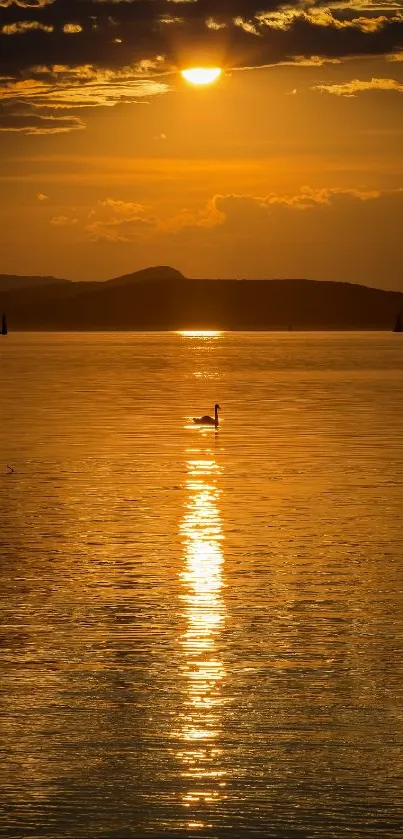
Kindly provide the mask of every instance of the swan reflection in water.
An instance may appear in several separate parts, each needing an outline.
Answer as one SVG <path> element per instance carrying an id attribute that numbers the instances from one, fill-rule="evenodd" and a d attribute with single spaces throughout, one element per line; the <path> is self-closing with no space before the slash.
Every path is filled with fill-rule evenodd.
<path id="1" fill-rule="evenodd" d="M 220 641 L 225 615 L 225 604 L 222 596 L 223 574 L 222 528 L 219 506 L 220 491 L 217 485 L 220 469 L 211 450 L 190 450 L 187 465 L 187 497 L 184 515 L 180 527 L 184 548 L 185 564 L 181 574 L 183 591 L 184 615 L 187 625 L 181 639 L 183 654 L 182 674 L 185 680 L 185 690 L 179 735 L 184 744 L 178 755 L 183 767 L 182 776 L 188 780 L 183 798 L 184 805 L 192 810 L 195 821 L 189 820 L 187 827 L 208 827 L 201 819 L 206 810 L 222 798 L 225 783 L 220 765 L 220 712 L 223 704 L 222 685 L 225 673 L 220 654 Z"/>

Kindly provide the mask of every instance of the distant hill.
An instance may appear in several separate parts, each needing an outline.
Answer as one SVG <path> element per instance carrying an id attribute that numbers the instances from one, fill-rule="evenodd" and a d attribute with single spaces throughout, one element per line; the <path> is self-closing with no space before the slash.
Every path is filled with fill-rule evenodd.
<path id="1" fill-rule="evenodd" d="M 11 288 L 0 290 L 0 312 L 7 312 L 9 330 L 165 330 L 199 328 L 216 328 L 232 330 L 392 329 L 398 312 L 403 313 L 403 294 L 353 284 L 315 281 L 303 279 L 281 280 L 237 280 L 187 279 L 178 271 L 167 266 L 158 266 L 103 282 L 77 282 L 59 281 L 52 278 L 34 278 L 24 286 L 13 283 Z M 53 280 L 47 283 L 36 283 L 38 279 Z"/>
<path id="2" fill-rule="evenodd" d="M 60 279 L 50 276 L 26 276 L 16 275 L 0 274 L 0 291 L 24 288 L 25 287 L 35 287 L 68 283 L 69 281 L 64 279 Z"/>
<path id="3" fill-rule="evenodd" d="M 157 266 L 140 270 L 136 272 L 118 277 L 107 281 L 103 284 L 110 286 L 111 285 L 124 285 L 136 282 L 155 281 L 183 280 L 186 279 L 183 274 L 176 269 L 172 268 L 169 266 Z"/>

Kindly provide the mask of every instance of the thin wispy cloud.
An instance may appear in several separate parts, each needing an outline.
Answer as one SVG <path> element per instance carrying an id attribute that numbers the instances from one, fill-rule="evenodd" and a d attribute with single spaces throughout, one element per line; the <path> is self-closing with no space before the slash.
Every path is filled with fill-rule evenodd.
<path id="1" fill-rule="evenodd" d="M 0 101 L 3 106 L 0 110 L 0 130 L 14 130 L 11 116 L 13 112 L 15 126 L 21 126 L 20 130 L 26 133 L 56 133 L 57 126 L 60 133 L 85 128 L 85 120 L 76 116 L 60 116 L 60 110 L 73 111 L 80 109 L 91 109 L 96 107 L 111 108 L 118 104 L 132 104 L 146 101 L 155 96 L 166 92 L 168 85 L 158 79 L 141 78 L 136 68 L 125 68 L 118 70 L 98 69 L 90 65 L 71 67 L 63 65 L 55 65 L 50 68 L 40 66 L 32 67 L 29 78 L 22 79 L 6 78 L 0 79 Z M 20 118 L 22 105 L 31 109 L 30 118 L 24 125 Z M 46 121 L 53 120 L 52 127 Z M 23 116 L 28 116 L 26 107 Z M 46 118 L 43 111 L 48 111 Z M 52 132 L 44 129 L 53 128 Z"/>
<path id="2" fill-rule="evenodd" d="M 350 81 L 342 83 L 324 84 L 315 85 L 311 89 L 341 97 L 354 98 L 360 93 L 365 93 L 371 91 L 383 91 L 403 93 L 403 84 L 394 79 L 386 78 L 373 78 L 369 80 L 354 79 Z"/>
<path id="3" fill-rule="evenodd" d="M 85 129 L 85 123 L 77 116 L 57 115 L 50 113 L 40 113 L 26 106 L 22 106 L 17 101 L 15 111 L 12 107 L 7 107 L 0 110 L 0 132 L 17 133 L 31 135 L 63 134 Z"/>

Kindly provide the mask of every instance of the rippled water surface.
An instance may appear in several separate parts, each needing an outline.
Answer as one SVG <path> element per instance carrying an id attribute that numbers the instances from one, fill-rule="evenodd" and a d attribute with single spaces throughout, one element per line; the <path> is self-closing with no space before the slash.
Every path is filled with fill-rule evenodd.
<path id="1" fill-rule="evenodd" d="M 399 837 L 403 818 L 402 620 L 403 616 L 403 336 L 388 334 L 227 334 L 205 337 L 174 334 L 21 334 L 0 338 L 0 500 L 1 700 L 0 835 L 6 839 L 164 836 L 373 837 Z M 216 400 L 222 406 L 220 430 L 196 428 L 191 416 L 213 411 Z"/>

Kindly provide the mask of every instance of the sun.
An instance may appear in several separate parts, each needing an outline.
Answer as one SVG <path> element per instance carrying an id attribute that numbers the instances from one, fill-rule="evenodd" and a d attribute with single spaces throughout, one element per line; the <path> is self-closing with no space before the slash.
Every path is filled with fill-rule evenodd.
<path id="1" fill-rule="evenodd" d="M 222 73 L 222 69 L 217 67 L 215 68 L 204 68 L 198 67 L 196 68 L 190 68 L 182 70 L 181 73 L 182 77 L 188 82 L 195 85 L 200 86 L 208 85 L 218 80 Z"/>

